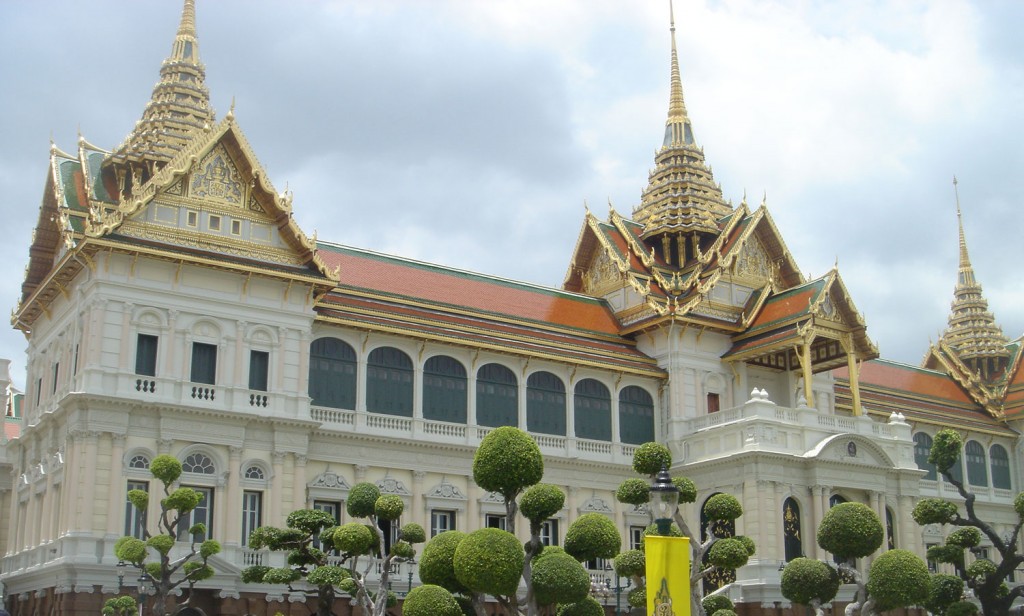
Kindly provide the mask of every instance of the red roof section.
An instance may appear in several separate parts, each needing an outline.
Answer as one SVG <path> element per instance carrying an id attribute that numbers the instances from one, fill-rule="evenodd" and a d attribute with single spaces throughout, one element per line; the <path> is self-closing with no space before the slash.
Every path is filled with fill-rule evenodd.
<path id="1" fill-rule="evenodd" d="M 871 385 L 934 398 L 938 398 L 959 404 L 974 406 L 974 402 L 957 384 L 954 380 L 944 374 L 895 363 L 872 361 L 863 363 L 860 372 L 860 380 L 861 386 Z M 838 368 L 834 373 L 837 378 L 849 379 L 848 368 Z"/>
<path id="2" fill-rule="evenodd" d="M 807 311 L 813 298 L 817 295 L 819 289 L 814 286 L 809 286 L 802 290 L 785 296 L 773 298 L 766 302 L 762 309 L 751 325 L 750 330 L 799 315 Z"/>
<path id="3" fill-rule="evenodd" d="M 604 303 L 590 298 L 475 274 L 373 253 L 358 253 L 351 249 L 321 244 L 318 253 L 329 268 L 340 267 L 339 287 L 362 289 L 434 303 L 476 310 L 544 323 L 593 331 L 615 336 L 619 334 L 618 324 Z"/>

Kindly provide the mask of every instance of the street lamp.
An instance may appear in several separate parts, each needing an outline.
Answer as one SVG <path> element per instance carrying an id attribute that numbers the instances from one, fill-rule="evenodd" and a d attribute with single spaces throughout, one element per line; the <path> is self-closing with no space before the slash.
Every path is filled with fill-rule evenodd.
<path id="1" fill-rule="evenodd" d="M 145 600 L 148 595 L 148 590 L 146 587 L 146 583 L 149 578 L 144 572 L 137 580 L 137 598 L 138 616 L 143 616 L 143 611 Z"/>
<path id="2" fill-rule="evenodd" d="M 121 560 L 116 564 L 117 569 L 118 583 L 118 594 L 122 590 L 124 581 L 125 569 L 128 565 L 125 561 Z"/>
<path id="3" fill-rule="evenodd" d="M 408 595 L 409 591 L 410 593 L 413 579 L 413 566 L 417 564 L 415 560 L 409 560 L 408 563 L 409 567 L 408 568 L 408 585 L 406 593 Z"/>
<path id="4" fill-rule="evenodd" d="M 679 489 L 673 482 L 667 469 L 664 465 L 656 475 L 649 491 L 649 505 L 657 526 L 658 534 L 664 536 L 669 536 L 671 529 L 671 524 L 678 505 Z"/>

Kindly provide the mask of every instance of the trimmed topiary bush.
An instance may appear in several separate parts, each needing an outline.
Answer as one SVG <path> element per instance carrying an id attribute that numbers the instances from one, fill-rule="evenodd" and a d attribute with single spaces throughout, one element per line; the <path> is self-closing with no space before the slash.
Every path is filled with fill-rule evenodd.
<path id="1" fill-rule="evenodd" d="M 566 534 L 564 547 L 565 551 L 578 561 L 585 561 L 599 558 L 608 559 L 615 557 L 620 552 L 621 540 L 617 528 L 612 520 L 603 514 L 595 513 L 587 513 L 578 517 L 570 526 Z"/>
<path id="2" fill-rule="evenodd" d="M 172 484 L 180 477 L 182 470 L 182 463 L 176 458 L 168 454 L 162 454 L 156 456 L 150 463 L 149 469 L 152 475 L 158 480 L 165 484 Z"/>
<path id="3" fill-rule="evenodd" d="M 963 527 L 953 531 L 946 537 L 946 545 L 956 546 L 965 549 L 969 549 L 977 546 L 980 544 L 982 537 L 980 530 L 973 527 Z"/>
<path id="4" fill-rule="evenodd" d="M 605 610 L 595 598 L 588 596 L 581 601 L 564 605 L 560 605 L 557 612 L 557 616 L 605 616 Z"/>
<path id="5" fill-rule="evenodd" d="M 349 492 L 348 499 L 346 503 L 346 511 L 350 516 L 358 518 L 364 518 L 372 516 L 375 511 L 375 505 L 381 494 L 379 488 L 374 484 L 367 482 L 356 483 Z"/>
<path id="6" fill-rule="evenodd" d="M 401 515 L 404 509 L 404 502 L 400 496 L 391 494 L 381 496 L 374 502 L 374 512 L 379 519 L 388 520 L 397 520 Z"/>
<path id="7" fill-rule="evenodd" d="M 614 558 L 614 568 L 618 576 L 623 577 L 631 577 L 637 575 L 644 575 L 646 566 L 645 554 L 642 550 L 636 549 L 632 549 L 621 553 Z"/>
<path id="8" fill-rule="evenodd" d="M 637 505 L 643 505 L 649 503 L 649 492 L 650 486 L 648 482 L 638 478 L 631 478 L 623 481 L 616 490 L 616 500 L 624 504 Z"/>
<path id="9" fill-rule="evenodd" d="M 715 612 L 710 616 L 737 616 L 736 611 L 729 609 L 722 609 Z"/>
<path id="10" fill-rule="evenodd" d="M 711 595 L 707 596 L 702 599 L 702 605 L 706 614 L 713 614 L 719 610 L 734 610 L 734 604 L 727 596 L 719 594 L 720 595 Z"/>
<path id="11" fill-rule="evenodd" d="M 475 454 L 473 464 L 473 480 L 483 490 L 499 493 L 507 499 L 512 499 L 524 489 L 538 483 L 543 476 L 543 458 L 537 444 L 526 432 L 510 426 L 497 427 L 485 436 Z"/>
<path id="12" fill-rule="evenodd" d="M 638 446 L 634 453 L 632 466 L 634 471 L 639 474 L 653 477 L 663 468 L 671 468 L 672 460 L 672 456 L 670 450 L 665 446 L 656 442 L 648 442 Z"/>
<path id="13" fill-rule="evenodd" d="M 537 484 L 526 490 L 519 502 L 519 508 L 522 515 L 530 521 L 532 525 L 538 525 L 550 518 L 564 506 L 565 495 L 557 486 L 550 484 Z"/>
<path id="14" fill-rule="evenodd" d="M 426 540 L 426 533 L 424 528 L 420 525 L 416 523 L 409 523 L 402 526 L 400 530 L 401 539 L 413 544 L 424 543 Z"/>
<path id="15" fill-rule="evenodd" d="M 707 500 L 704 506 L 704 512 L 708 520 L 715 521 L 732 521 L 740 517 L 743 513 L 742 506 L 737 498 L 729 494 L 720 493 L 712 496 Z"/>
<path id="16" fill-rule="evenodd" d="M 954 519 L 957 515 L 957 508 L 955 504 L 951 502 L 936 498 L 923 498 L 915 506 L 912 512 L 912 516 L 916 523 L 922 526 L 930 524 L 945 524 Z"/>
<path id="17" fill-rule="evenodd" d="M 374 534 L 366 525 L 354 522 L 350 522 L 339 527 L 335 533 L 333 539 L 334 546 L 343 552 L 351 554 L 366 554 L 370 552 L 376 541 Z"/>
<path id="18" fill-rule="evenodd" d="M 347 569 L 332 565 L 324 565 L 317 567 L 307 575 L 307 581 L 314 586 L 339 586 L 343 580 L 351 578 L 351 574 Z"/>
<path id="19" fill-rule="evenodd" d="M 647 595 L 645 587 L 634 587 L 627 595 L 627 602 L 631 607 L 640 608 L 645 608 L 647 603 Z"/>
<path id="20" fill-rule="evenodd" d="M 116 557 L 120 560 L 135 564 L 143 563 L 147 555 L 147 544 L 141 540 L 131 537 L 122 537 L 115 542 L 114 551 Z"/>
<path id="21" fill-rule="evenodd" d="M 943 429 L 938 432 L 933 440 L 932 448 L 929 453 L 928 462 L 934 465 L 940 473 L 948 469 L 956 463 L 960 456 L 960 453 L 963 446 L 963 440 L 958 432 L 950 429 Z"/>
<path id="22" fill-rule="evenodd" d="M 454 557 L 457 546 L 466 537 L 465 533 L 458 531 L 446 531 L 434 536 L 425 546 L 420 557 L 419 572 L 420 578 L 423 583 L 441 586 L 454 593 L 461 594 L 467 593 L 468 589 L 460 582 L 455 574 L 454 563 Z"/>
<path id="23" fill-rule="evenodd" d="M 746 564 L 749 558 L 746 546 L 743 541 L 733 538 L 724 538 L 718 540 L 713 543 L 707 554 L 708 562 L 723 569 L 736 569 Z"/>
<path id="24" fill-rule="evenodd" d="M 507 596 L 516 592 L 522 574 L 525 557 L 524 549 L 515 536 L 505 531 L 494 528 L 484 528 L 468 534 L 456 547 L 453 563 L 457 579 L 467 588 L 474 592 Z"/>
<path id="25" fill-rule="evenodd" d="M 848 502 L 833 506 L 823 517 L 817 533 L 817 541 L 820 547 L 840 558 L 860 558 L 872 554 L 882 543 L 884 536 L 884 529 L 876 513 L 865 504 Z"/>
<path id="26" fill-rule="evenodd" d="M 792 602 L 804 605 L 812 605 L 815 600 L 822 604 L 826 604 L 834 599 L 842 583 L 836 570 L 822 561 L 801 557 L 792 560 L 786 565 L 781 577 L 781 590 L 784 597 Z"/>
<path id="27" fill-rule="evenodd" d="M 976 616 L 980 613 L 978 607 L 973 603 L 965 601 L 959 601 L 951 605 L 946 609 L 945 616 Z"/>
<path id="28" fill-rule="evenodd" d="M 907 550 L 895 549 L 884 552 L 875 558 L 870 567 L 868 580 L 866 586 L 871 597 L 875 599 L 877 611 L 886 611 L 897 608 L 923 604 L 927 601 L 931 584 L 930 575 L 926 563 L 915 554 Z"/>
<path id="29" fill-rule="evenodd" d="M 964 589 L 964 581 L 957 576 L 945 574 L 932 574 L 930 582 L 928 598 L 922 605 L 930 612 L 939 616 L 945 614 L 949 606 L 961 600 Z"/>
<path id="30" fill-rule="evenodd" d="M 582 600 L 588 595 L 590 588 L 590 576 L 580 563 L 571 556 L 563 552 L 549 555 L 535 560 L 533 564 L 531 578 L 534 593 L 538 606 L 559 603 L 575 603 Z"/>
<path id="31" fill-rule="evenodd" d="M 679 476 L 677 477 L 672 477 L 672 482 L 679 490 L 679 503 L 691 503 L 695 502 L 697 494 L 697 488 L 693 481 L 686 477 Z"/>
<path id="32" fill-rule="evenodd" d="M 322 529 L 333 526 L 337 523 L 333 516 L 325 511 L 309 509 L 302 509 L 291 512 L 286 519 L 286 523 L 289 528 L 300 530 L 306 534 L 319 533 Z"/>
<path id="33" fill-rule="evenodd" d="M 463 612 L 455 598 L 449 591 L 437 585 L 424 584 L 411 590 L 406 597 L 402 605 L 402 616 L 462 616 Z"/>

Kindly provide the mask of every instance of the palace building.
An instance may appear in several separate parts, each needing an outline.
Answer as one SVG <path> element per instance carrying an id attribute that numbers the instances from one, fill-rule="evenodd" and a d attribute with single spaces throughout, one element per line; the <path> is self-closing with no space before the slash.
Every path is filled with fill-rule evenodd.
<path id="1" fill-rule="evenodd" d="M 108 151 L 81 140 L 70 150 L 53 147 L 22 289 L 11 322 L 28 337 L 27 390 L 10 405 L 0 460 L 0 539 L 6 607 L 13 614 L 92 614 L 119 589 L 113 542 L 147 522 L 125 501 L 128 489 L 149 490 L 151 528 L 161 496 L 147 469 L 154 455 L 172 454 L 184 463 L 180 483 L 201 491 L 205 500 L 190 516 L 223 544 L 212 579 L 200 584 L 196 605 L 207 614 L 305 614 L 304 594 L 240 582 L 239 571 L 250 564 L 284 565 L 280 556 L 247 548 L 248 533 L 260 525 L 280 525 L 295 508 L 319 508 L 345 522 L 349 487 L 368 480 L 406 501 L 402 522 L 419 522 L 430 534 L 505 524 L 501 500 L 472 483 L 471 461 L 480 439 L 496 426 L 515 425 L 531 433 L 545 456 L 545 481 L 565 489 L 566 507 L 544 525 L 543 541 L 559 545 L 568 525 L 584 512 L 608 515 L 620 529 L 624 550 L 637 544 L 649 514 L 615 502 L 614 490 L 631 472 L 631 456 L 637 445 L 654 439 L 672 448 L 676 473 L 692 477 L 700 493 L 684 515 L 696 523 L 703 502 L 718 491 L 737 495 L 745 509 L 735 531 L 755 539 L 758 554 L 733 576 L 714 580 L 748 614 L 779 605 L 780 564 L 800 555 L 825 558 L 813 539 L 822 514 L 837 501 L 869 504 L 887 525 L 888 545 L 920 552 L 942 540 L 943 529 L 918 527 L 909 515 L 918 497 L 956 495 L 926 462 L 932 434 L 947 426 L 966 434 L 961 473 L 978 495 L 978 511 L 1001 530 L 1016 522 L 1011 501 L 1022 485 L 1020 421 L 1024 414 L 1022 339 L 1007 340 L 986 307 L 960 224 L 960 264 L 948 328 L 917 367 L 881 360 L 837 268 L 814 280 L 801 274 L 766 206 L 726 202 L 698 144 L 684 100 L 672 24 L 666 131 L 638 205 L 603 219 L 586 212 L 561 290 L 493 277 L 310 238 L 294 221 L 292 198 L 273 186 L 232 113 L 217 119 L 211 109 L 196 29 L 194 0 L 185 0 L 180 25 L 149 102 L 122 144 Z M 609 578 L 604 603 L 625 608 L 625 581 L 593 562 L 596 576 Z M 404 563 L 392 588 L 398 592 L 419 584 L 415 567 Z"/>

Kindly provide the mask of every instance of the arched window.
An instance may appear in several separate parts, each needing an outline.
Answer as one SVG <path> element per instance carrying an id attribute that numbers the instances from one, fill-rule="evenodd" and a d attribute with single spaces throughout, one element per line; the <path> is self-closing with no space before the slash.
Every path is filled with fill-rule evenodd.
<path id="1" fill-rule="evenodd" d="M 128 468 L 133 469 L 148 470 L 150 465 L 150 460 L 146 455 L 138 454 L 129 459 Z"/>
<path id="2" fill-rule="evenodd" d="M 969 440 L 965 446 L 965 454 L 967 469 L 968 481 L 971 486 L 988 487 L 988 482 L 987 463 L 986 454 L 983 446 L 975 440 Z"/>
<path id="3" fill-rule="evenodd" d="M 846 498 L 839 494 L 835 494 L 830 497 L 829 502 L 829 508 L 835 507 L 836 505 L 848 502 Z"/>
<path id="4" fill-rule="evenodd" d="M 423 386 L 423 419 L 466 424 L 467 419 L 467 373 L 462 364 L 453 358 L 446 356 L 433 356 L 424 363 Z"/>
<path id="5" fill-rule="evenodd" d="M 924 479 L 935 481 L 937 477 L 936 467 L 927 460 L 929 456 L 933 441 L 927 433 L 919 432 L 913 435 L 915 461 L 919 469 L 927 471 Z"/>
<path id="6" fill-rule="evenodd" d="M 611 415 L 610 394 L 608 388 L 600 382 L 593 379 L 583 379 L 575 386 L 574 409 L 575 435 L 579 438 L 606 441 L 611 441 Z"/>
<path id="7" fill-rule="evenodd" d="M 891 508 L 886 507 L 885 512 L 885 519 L 887 543 L 887 549 L 890 550 L 896 549 L 895 525 L 893 513 Z"/>
<path id="8" fill-rule="evenodd" d="M 392 347 L 380 347 L 373 350 L 367 358 L 367 384 L 366 401 L 367 411 L 377 413 L 408 417 L 413 417 L 413 365 L 410 357 L 400 350 Z"/>
<path id="9" fill-rule="evenodd" d="M 1002 445 L 994 444 L 990 450 L 990 455 L 992 470 L 992 481 L 993 487 L 1000 489 L 1011 489 L 1010 469 L 1008 455 L 1006 450 Z"/>
<path id="10" fill-rule="evenodd" d="M 355 409 L 356 399 L 356 353 L 350 345 L 336 338 L 321 338 L 314 341 L 310 347 L 309 392 L 312 405 L 335 408 Z"/>
<path id="11" fill-rule="evenodd" d="M 477 423 L 483 427 L 518 426 L 518 382 L 514 373 L 506 367 L 499 364 L 492 363 L 481 367 L 477 374 Z"/>
<path id="12" fill-rule="evenodd" d="M 653 400 L 650 394 L 642 388 L 637 386 L 627 386 L 619 393 L 619 406 L 620 438 L 621 442 L 629 444 L 642 444 L 647 442 L 654 441 L 654 411 Z"/>
<path id="13" fill-rule="evenodd" d="M 244 478 L 250 480 L 257 480 L 261 481 L 266 479 L 263 469 L 256 465 L 249 465 L 245 470 L 243 474 Z"/>
<path id="14" fill-rule="evenodd" d="M 720 521 L 714 523 L 713 527 L 705 512 L 706 499 L 700 508 L 701 514 L 700 518 L 701 530 L 700 537 L 702 541 L 707 539 L 710 535 L 709 530 L 718 538 L 731 537 L 735 536 L 735 521 L 726 522 Z M 705 578 L 703 583 L 705 596 L 726 585 L 736 581 L 736 570 L 717 570 Z M 709 554 L 705 553 L 703 557 L 704 564 L 708 564 L 707 559 Z M 712 494 L 708 499 L 716 495 Z"/>
<path id="15" fill-rule="evenodd" d="M 527 428 L 530 432 L 566 436 L 566 395 L 564 383 L 554 374 L 547 372 L 535 372 L 528 377 L 527 384 Z"/>
<path id="16" fill-rule="evenodd" d="M 206 454 L 195 452 L 188 455 L 182 462 L 182 471 L 190 473 L 212 475 L 216 473 L 215 466 L 213 462 Z"/>
<path id="17" fill-rule="evenodd" d="M 794 498 L 788 498 L 784 501 L 782 514 L 783 520 L 785 561 L 788 562 L 796 558 L 803 556 L 802 547 L 802 535 L 800 509 L 798 504 Z"/>

